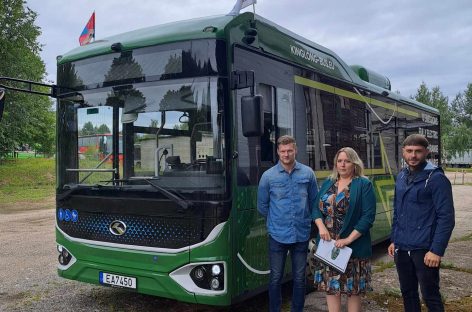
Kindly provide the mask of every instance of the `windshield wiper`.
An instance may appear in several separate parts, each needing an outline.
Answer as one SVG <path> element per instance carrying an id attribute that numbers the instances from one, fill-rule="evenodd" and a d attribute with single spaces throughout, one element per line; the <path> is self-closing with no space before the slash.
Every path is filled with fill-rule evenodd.
<path id="1" fill-rule="evenodd" d="M 182 209 L 186 210 L 192 206 L 193 204 L 186 199 L 181 195 L 177 193 L 164 188 L 154 183 L 148 179 L 143 178 L 141 179 L 134 179 L 132 180 L 142 180 L 146 182 L 161 193 L 166 197 L 174 202 L 179 205 Z M 62 201 L 68 198 L 74 193 L 79 190 L 105 187 L 99 184 L 91 185 L 87 185 L 75 184 L 73 185 L 65 185 L 64 188 L 69 187 L 66 191 L 56 197 L 57 201 Z M 132 181 L 127 179 L 121 179 L 117 180 L 103 181 L 105 182 L 120 182 L 120 183 Z"/>
<path id="2" fill-rule="evenodd" d="M 175 192 L 172 192 L 154 183 L 147 179 L 141 179 L 145 181 L 153 187 L 160 191 L 165 196 L 173 201 L 183 208 L 185 210 L 192 206 L 192 203 L 187 200 L 181 195 Z"/>
<path id="3" fill-rule="evenodd" d="M 150 180 L 145 178 L 140 178 L 136 179 L 134 178 L 132 179 L 116 179 L 108 181 L 102 181 L 105 182 L 118 182 L 120 183 L 134 181 L 144 181 L 146 182 L 154 188 L 156 189 L 166 197 L 171 200 L 177 204 L 182 208 L 186 210 L 192 206 L 193 204 L 181 195 L 175 192 L 176 191 L 171 191 L 159 185 L 155 184 Z"/>
<path id="4" fill-rule="evenodd" d="M 86 185 L 76 184 L 72 185 L 66 184 L 63 189 L 66 189 L 67 187 L 67 190 L 61 194 L 56 196 L 56 200 L 61 201 L 65 200 L 66 199 L 72 195 L 74 193 L 79 190 L 88 189 L 96 187 L 100 187 L 101 186 L 97 184 L 95 185 Z"/>

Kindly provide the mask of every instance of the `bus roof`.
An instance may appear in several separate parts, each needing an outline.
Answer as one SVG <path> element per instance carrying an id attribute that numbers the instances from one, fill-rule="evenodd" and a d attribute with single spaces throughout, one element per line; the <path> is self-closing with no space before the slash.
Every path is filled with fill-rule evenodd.
<path id="1" fill-rule="evenodd" d="M 113 53 L 111 49 L 111 45 L 118 42 L 122 44 L 123 50 L 128 50 L 167 43 L 196 39 L 224 38 L 224 28 L 235 16 L 215 16 L 168 23 L 135 30 L 115 35 L 94 41 L 87 45 L 77 47 L 58 58 L 58 64 L 60 64 L 102 54 Z M 216 27 L 216 31 L 203 31 L 208 26 Z"/>
<path id="2" fill-rule="evenodd" d="M 256 20 L 257 35 L 252 47 L 261 49 L 265 52 L 281 58 L 316 70 L 337 79 L 346 81 L 361 89 L 377 94 L 381 94 L 397 101 L 437 114 L 438 110 L 414 100 L 402 96 L 396 93 L 360 79 L 357 73 L 332 51 L 292 32 L 260 16 L 247 12 L 236 16 L 226 15 L 198 18 L 189 20 L 173 22 L 132 31 L 112 36 L 95 41 L 87 45 L 78 47 L 68 52 L 62 56 L 58 57 L 58 65 L 65 63 L 103 54 L 113 53 L 111 45 L 119 42 L 124 50 L 129 50 L 137 48 L 181 41 L 200 39 L 222 39 L 231 40 L 230 44 L 245 44 L 241 41 L 244 36 L 244 31 L 251 27 L 249 22 Z"/>

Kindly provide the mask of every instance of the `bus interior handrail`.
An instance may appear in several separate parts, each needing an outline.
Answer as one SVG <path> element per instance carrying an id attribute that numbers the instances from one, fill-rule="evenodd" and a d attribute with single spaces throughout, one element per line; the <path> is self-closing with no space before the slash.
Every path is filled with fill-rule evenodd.
<path id="1" fill-rule="evenodd" d="M 111 172 L 116 173 L 116 168 L 108 169 L 99 169 L 89 168 L 91 169 L 86 168 L 74 169 L 67 168 L 66 171 L 71 172 L 106 172 Z M 83 182 L 82 180 L 79 184 Z"/>

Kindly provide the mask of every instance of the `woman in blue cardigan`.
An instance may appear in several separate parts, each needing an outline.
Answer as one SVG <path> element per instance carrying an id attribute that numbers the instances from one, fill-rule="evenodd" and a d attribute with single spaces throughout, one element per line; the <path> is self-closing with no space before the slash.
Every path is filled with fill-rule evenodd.
<path id="1" fill-rule="evenodd" d="M 371 267 L 370 258 L 372 254 L 370 231 L 375 218 L 376 208 L 376 201 L 372 184 L 363 174 L 363 164 L 357 153 L 352 148 L 346 147 L 341 149 L 335 154 L 333 173 L 323 184 L 316 198 L 316 205 L 312 215 L 319 232 L 317 244 L 320 238 L 328 241 L 334 238 L 336 247 L 341 248 L 348 246 L 352 249 L 352 254 L 344 274 L 320 262 L 315 261 L 314 281 L 316 289 L 326 291 L 326 298 L 329 311 L 341 311 L 341 293 L 348 296 L 347 304 L 349 312 L 361 310 L 361 302 L 360 295 L 365 295 L 366 291 L 371 289 L 370 285 L 371 277 Z"/>

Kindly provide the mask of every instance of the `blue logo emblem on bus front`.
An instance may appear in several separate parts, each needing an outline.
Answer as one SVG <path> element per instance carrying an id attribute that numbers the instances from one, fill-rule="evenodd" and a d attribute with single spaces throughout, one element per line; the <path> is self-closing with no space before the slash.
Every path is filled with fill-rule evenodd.
<path id="1" fill-rule="evenodd" d="M 58 215 L 58 219 L 59 221 L 63 221 L 64 219 L 64 210 L 61 208 L 60 208 L 57 213 Z"/>
<path id="2" fill-rule="evenodd" d="M 75 223 L 78 222 L 78 216 L 79 218 L 78 211 L 76 210 L 71 210 L 67 209 L 59 208 L 57 212 L 57 216 L 58 220 L 62 222 L 63 221 L 67 222 L 71 221 Z"/>
<path id="3" fill-rule="evenodd" d="M 73 223 L 74 221 L 74 223 L 78 221 L 78 214 L 77 210 L 72 210 L 71 213 L 71 219 Z"/>
<path id="4" fill-rule="evenodd" d="M 66 209 L 65 212 L 64 220 L 67 222 L 69 222 L 71 219 L 71 211 L 68 209 Z"/>

